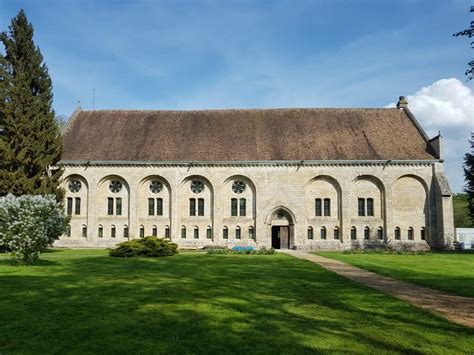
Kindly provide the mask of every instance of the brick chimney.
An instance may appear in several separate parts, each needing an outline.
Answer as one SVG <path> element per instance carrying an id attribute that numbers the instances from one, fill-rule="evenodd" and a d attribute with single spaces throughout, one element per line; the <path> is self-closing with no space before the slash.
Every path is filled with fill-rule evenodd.
<path id="1" fill-rule="evenodd" d="M 406 96 L 401 96 L 400 95 L 399 100 L 397 104 L 397 108 L 400 109 L 407 108 L 408 106 L 408 102 L 405 97 Z"/>

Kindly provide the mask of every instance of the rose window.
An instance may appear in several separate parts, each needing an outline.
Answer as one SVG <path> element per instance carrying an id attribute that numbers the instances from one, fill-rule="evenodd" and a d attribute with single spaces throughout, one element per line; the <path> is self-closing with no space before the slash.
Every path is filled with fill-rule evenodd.
<path id="1" fill-rule="evenodd" d="M 70 180 L 68 187 L 70 192 L 75 193 L 79 192 L 79 189 L 80 191 L 82 185 L 80 181 L 76 180 L 72 180 L 71 182 Z"/>
<path id="2" fill-rule="evenodd" d="M 232 191 L 235 193 L 240 194 L 244 192 L 246 187 L 245 183 L 241 181 L 234 181 L 234 183 L 232 185 Z"/>
<path id="3" fill-rule="evenodd" d="M 154 193 L 158 193 L 162 191 L 163 187 L 162 183 L 158 181 L 155 180 L 151 182 L 149 187 L 151 192 Z"/>
<path id="4" fill-rule="evenodd" d="M 112 193 L 117 193 L 121 191 L 122 187 L 122 183 L 120 181 L 114 180 L 109 184 L 109 188 Z"/>
<path id="5" fill-rule="evenodd" d="M 202 192 L 204 189 L 204 184 L 203 182 L 198 180 L 193 180 L 191 184 L 191 190 L 192 192 L 197 194 Z"/>

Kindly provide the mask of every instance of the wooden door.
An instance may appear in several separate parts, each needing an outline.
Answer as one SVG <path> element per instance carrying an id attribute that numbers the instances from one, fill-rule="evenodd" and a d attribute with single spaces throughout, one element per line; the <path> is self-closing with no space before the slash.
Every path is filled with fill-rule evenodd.
<path id="1" fill-rule="evenodd" d="M 283 227 L 280 227 L 280 248 L 283 249 L 289 249 L 289 227 L 285 226 L 281 226 Z"/>

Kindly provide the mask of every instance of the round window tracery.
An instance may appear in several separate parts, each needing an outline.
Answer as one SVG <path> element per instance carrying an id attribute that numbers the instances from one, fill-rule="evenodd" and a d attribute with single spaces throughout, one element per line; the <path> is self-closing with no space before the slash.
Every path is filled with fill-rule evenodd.
<path id="1" fill-rule="evenodd" d="M 192 192 L 197 194 L 202 192 L 204 189 L 204 183 L 201 181 L 197 180 L 193 180 L 191 183 L 191 190 Z"/>
<path id="2" fill-rule="evenodd" d="M 151 181 L 149 188 L 152 193 L 157 193 L 161 192 L 163 188 L 163 184 L 160 181 L 154 180 L 155 181 Z"/>
<path id="3" fill-rule="evenodd" d="M 77 180 L 72 180 L 71 182 L 70 180 L 68 187 L 70 192 L 75 193 L 79 192 L 82 186 L 81 182 Z"/>
<path id="4" fill-rule="evenodd" d="M 235 193 L 240 194 L 244 192 L 246 187 L 246 184 L 244 182 L 240 181 L 234 181 L 232 185 L 232 191 Z"/>
<path id="5" fill-rule="evenodd" d="M 109 187 L 110 191 L 113 193 L 117 193 L 121 191 L 122 187 L 122 183 L 120 181 L 114 180 L 110 182 Z"/>

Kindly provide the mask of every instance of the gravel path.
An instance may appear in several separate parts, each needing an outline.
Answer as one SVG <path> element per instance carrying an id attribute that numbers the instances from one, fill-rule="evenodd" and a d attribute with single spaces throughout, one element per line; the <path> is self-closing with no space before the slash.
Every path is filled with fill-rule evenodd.
<path id="1" fill-rule="evenodd" d="M 437 290 L 401 281 L 358 268 L 343 262 L 308 253 L 303 251 L 298 251 L 284 250 L 283 253 L 302 259 L 311 261 L 326 269 L 359 283 L 390 295 L 442 316 L 453 322 L 469 327 L 474 328 L 474 298 L 451 295 L 445 294 Z"/>

